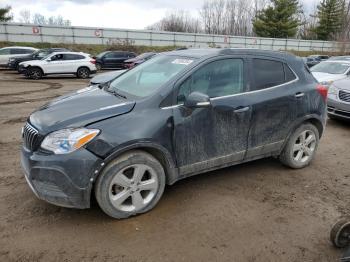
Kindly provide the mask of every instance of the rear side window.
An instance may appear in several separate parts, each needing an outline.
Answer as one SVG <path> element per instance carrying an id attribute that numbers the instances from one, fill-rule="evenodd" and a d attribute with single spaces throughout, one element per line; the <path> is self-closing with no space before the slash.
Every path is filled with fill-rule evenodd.
<path id="1" fill-rule="evenodd" d="M 285 78 L 284 74 L 283 63 L 276 61 L 261 59 L 253 59 L 253 72 L 255 79 L 255 90 L 259 90 L 279 85 L 284 83 Z"/>
<path id="2" fill-rule="evenodd" d="M 14 48 L 12 49 L 11 50 L 11 54 L 15 54 L 13 55 L 20 54 L 29 54 L 33 53 L 33 50 L 29 49 L 24 49 Z"/>
<path id="3" fill-rule="evenodd" d="M 0 55 L 9 55 L 10 53 L 10 49 L 0 49 Z"/>
<path id="4" fill-rule="evenodd" d="M 280 85 L 291 81 L 297 78 L 288 66 L 281 62 L 265 59 L 253 59 L 253 73 L 255 80 L 255 90 L 260 90 L 271 87 Z"/>
<path id="5" fill-rule="evenodd" d="M 80 60 L 85 58 L 84 56 L 75 54 L 64 54 L 64 60 Z"/>
<path id="6" fill-rule="evenodd" d="M 295 80 L 296 78 L 295 74 L 292 71 L 288 65 L 284 64 L 285 78 L 285 82 L 289 82 Z"/>

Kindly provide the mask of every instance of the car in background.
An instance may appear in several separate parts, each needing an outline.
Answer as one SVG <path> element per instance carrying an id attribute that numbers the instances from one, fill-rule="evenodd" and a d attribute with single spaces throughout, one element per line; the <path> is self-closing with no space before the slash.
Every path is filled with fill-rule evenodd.
<path id="1" fill-rule="evenodd" d="M 106 51 L 102 53 L 101 53 L 95 57 L 96 61 L 96 66 L 97 70 L 106 69 L 126 69 L 125 61 L 131 58 L 137 57 L 136 56 L 136 54 L 132 52 L 122 51 Z"/>
<path id="2" fill-rule="evenodd" d="M 330 85 L 328 93 L 328 99 L 327 104 L 328 116 L 332 119 L 343 119 L 350 120 L 350 77 L 341 80 L 335 81 Z"/>
<path id="3" fill-rule="evenodd" d="M 317 58 L 309 57 L 305 57 L 307 58 L 303 58 L 304 61 L 309 68 L 310 68 L 321 62 L 321 60 Z"/>
<path id="4" fill-rule="evenodd" d="M 330 60 L 326 61 L 324 61 L 312 67 L 310 70 L 319 83 L 325 86 L 329 87 L 334 81 L 339 80 L 346 78 L 350 75 L 350 61 Z"/>
<path id="5" fill-rule="evenodd" d="M 148 53 L 144 53 L 134 58 L 129 59 L 124 62 L 127 68 L 131 69 L 132 68 L 150 59 L 156 55 L 158 53 L 152 52 L 146 52 Z"/>
<path id="6" fill-rule="evenodd" d="M 107 83 L 111 81 L 122 74 L 123 73 L 127 71 L 126 69 L 124 70 L 119 70 L 109 71 L 111 72 L 100 73 L 94 76 L 90 81 L 90 85 L 102 85 Z"/>
<path id="7" fill-rule="evenodd" d="M 314 58 L 319 60 L 320 61 L 325 61 L 329 59 L 329 56 L 327 55 L 311 55 L 307 57 L 310 58 Z"/>
<path id="8" fill-rule="evenodd" d="M 73 74 L 80 78 L 88 78 L 91 74 L 96 73 L 95 59 L 91 58 L 89 54 L 78 52 L 55 52 L 40 60 L 36 60 L 28 61 L 20 63 L 20 67 L 24 69 L 20 71 L 23 71 L 26 75 L 26 76 L 32 79 L 39 79 L 46 75 L 61 74 Z"/>
<path id="9" fill-rule="evenodd" d="M 350 56 L 336 56 L 329 58 L 329 60 L 345 60 L 350 61 Z"/>
<path id="10" fill-rule="evenodd" d="M 65 48 L 47 48 L 45 49 L 41 49 L 31 54 L 23 56 L 15 57 L 13 57 L 9 59 L 7 67 L 11 69 L 15 69 L 18 70 L 19 68 L 19 64 L 22 62 L 34 60 L 40 60 L 50 54 L 54 52 L 58 52 L 63 51 L 70 52 L 70 50 Z"/>
<path id="11" fill-rule="evenodd" d="M 14 46 L 12 47 L 5 47 L 0 49 L 0 67 L 6 67 L 8 64 L 9 59 L 15 57 L 32 54 L 33 53 L 37 51 L 38 49 L 31 47 Z"/>

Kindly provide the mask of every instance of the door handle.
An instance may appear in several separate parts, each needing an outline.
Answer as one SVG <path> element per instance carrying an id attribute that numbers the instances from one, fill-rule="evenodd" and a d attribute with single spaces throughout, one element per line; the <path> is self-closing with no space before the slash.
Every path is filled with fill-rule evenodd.
<path id="1" fill-rule="evenodd" d="M 237 108 L 232 112 L 237 113 L 242 113 L 247 111 L 251 108 L 248 106 L 246 107 L 239 107 Z"/>
<path id="2" fill-rule="evenodd" d="M 305 94 L 306 93 L 299 92 L 295 94 L 296 99 L 297 98 L 300 98 L 304 96 Z"/>

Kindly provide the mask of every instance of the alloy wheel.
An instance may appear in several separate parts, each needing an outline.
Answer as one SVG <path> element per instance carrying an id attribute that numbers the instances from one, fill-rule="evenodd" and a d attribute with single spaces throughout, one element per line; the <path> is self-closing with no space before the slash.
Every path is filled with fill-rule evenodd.
<path id="1" fill-rule="evenodd" d="M 113 178 L 110 184 L 109 189 L 109 199 L 112 205 L 117 209 L 121 211 L 128 212 L 138 212 L 144 208 L 153 200 L 156 195 L 159 185 L 158 178 L 154 169 L 147 165 L 143 164 L 134 164 L 123 169 L 116 174 Z"/>
<path id="2" fill-rule="evenodd" d="M 307 162 L 313 155 L 315 151 L 317 143 L 317 141 L 315 133 L 311 130 L 305 130 L 298 136 L 293 147 L 293 148 L 292 152 L 294 161 L 298 162 L 303 163 Z"/>

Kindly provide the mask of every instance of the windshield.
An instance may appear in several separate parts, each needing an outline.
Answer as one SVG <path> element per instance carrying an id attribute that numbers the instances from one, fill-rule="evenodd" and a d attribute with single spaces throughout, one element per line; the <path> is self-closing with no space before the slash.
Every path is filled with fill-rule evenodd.
<path id="1" fill-rule="evenodd" d="M 34 53 L 33 56 L 38 58 L 41 59 L 48 56 L 50 53 L 49 51 L 38 51 Z"/>
<path id="2" fill-rule="evenodd" d="M 136 59 L 146 59 L 150 57 L 155 55 L 155 53 L 144 53 L 136 57 L 134 58 Z"/>
<path id="3" fill-rule="evenodd" d="M 98 58 L 102 58 L 105 54 L 109 52 L 110 51 L 106 51 L 104 52 L 103 52 L 97 55 L 96 57 Z"/>
<path id="4" fill-rule="evenodd" d="M 173 77 L 183 70 L 195 60 L 191 58 L 180 57 L 164 55 L 160 55 L 128 71 L 119 77 L 114 80 L 110 85 L 109 90 L 117 92 L 122 92 L 126 94 L 130 94 L 137 97 L 146 97 L 154 92 Z"/>
<path id="5" fill-rule="evenodd" d="M 323 62 L 316 65 L 313 68 L 312 66 L 311 72 L 318 72 L 332 74 L 342 74 L 346 73 L 350 66 L 350 64 L 338 62 Z"/>

